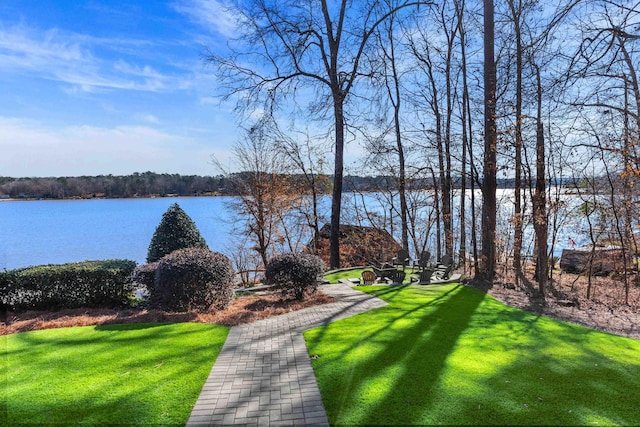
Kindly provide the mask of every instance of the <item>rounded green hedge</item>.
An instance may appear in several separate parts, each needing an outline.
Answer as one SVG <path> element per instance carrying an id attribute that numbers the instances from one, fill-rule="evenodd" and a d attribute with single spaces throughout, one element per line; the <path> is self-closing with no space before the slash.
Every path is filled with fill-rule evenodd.
<path id="1" fill-rule="evenodd" d="M 187 248 L 175 251 L 165 256 L 156 263 L 154 277 L 153 286 L 149 289 L 153 306 L 167 310 L 178 311 L 207 311 L 213 309 L 219 310 L 227 307 L 233 298 L 234 292 L 234 271 L 230 260 L 223 254 L 200 248 Z"/>
<path id="2" fill-rule="evenodd" d="M 319 279 L 326 267 L 320 257 L 306 253 L 286 253 L 278 256 L 271 259 L 266 269 L 265 275 L 268 283 L 276 286 L 282 293 L 292 295 L 297 299 L 303 299 L 306 291 L 316 292 Z"/>

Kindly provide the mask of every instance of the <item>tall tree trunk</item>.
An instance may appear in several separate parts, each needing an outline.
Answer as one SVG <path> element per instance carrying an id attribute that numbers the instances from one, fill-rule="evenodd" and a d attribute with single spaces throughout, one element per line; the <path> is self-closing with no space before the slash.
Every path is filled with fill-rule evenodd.
<path id="1" fill-rule="evenodd" d="M 513 22 L 516 42 L 516 89 L 515 122 L 515 188 L 514 195 L 515 201 L 513 222 L 514 228 L 513 266 L 515 275 L 515 281 L 517 287 L 522 273 L 521 258 L 523 239 L 522 191 L 522 146 L 523 142 L 522 133 L 522 93 L 523 55 L 522 38 L 520 25 L 521 13 L 521 7 L 516 7 L 515 0 L 508 0 Z"/>
<path id="2" fill-rule="evenodd" d="M 391 63 L 392 78 L 393 86 L 393 94 L 387 83 L 390 99 L 394 109 L 394 125 L 399 166 L 399 177 L 398 190 L 400 202 L 400 212 L 401 226 L 402 246 L 404 250 L 409 251 L 408 222 L 408 214 L 406 194 L 406 176 L 405 155 L 401 132 L 400 119 L 401 98 L 400 89 L 400 79 L 397 68 L 395 52 L 395 43 L 393 31 L 394 17 L 389 19 L 388 38 L 390 49 L 388 56 Z"/>
<path id="3" fill-rule="evenodd" d="M 344 100 L 340 93 L 334 94 L 335 139 L 335 158 L 332 199 L 330 233 L 330 268 L 335 269 L 340 267 L 340 218 L 342 198 L 343 178 L 344 144 L 344 113 L 343 106 Z"/>
<path id="4" fill-rule="evenodd" d="M 445 66 L 446 98 L 446 116 L 444 138 L 444 152 L 445 168 L 442 174 L 444 181 L 442 187 L 444 231 L 445 235 L 445 253 L 450 256 L 453 256 L 454 243 L 453 242 L 453 225 L 452 202 L 451 154 L 451 124 L 453 112 L 453 95 L 451 71 L 451 66 L 453 51 L 453 46 L 457 30 L 455 25 L 451 31 L 447 31 L 446 24 L 443 19 L 443 28 L 446 32 L 447 42 L 447 53 Z"/>
<path id="5" fill-rule="evenodd" d="M 439 260 L 442 254 L 441 239 L 441 229 L 440 227 L 441 217 L 440 200 L 438 186 L 435 172 L 431 166 L 430 168 L 432 177 L 434 192 L 434 207 L 436 218 L 435 217 L 436 233 L 436 258 Z"/>
<path id="6" fill-rule="evenodd" d="M 460 209 L 460 233 L 459 264 L 466 273 L 466 200 L 467 178 L 467 147 L 468 141 L 467 118 L 468 112 L 467 108 L 468 98 L 468 89 L 466 59 L 465 32 L 463 21 L 464 7 L 465 5 L 463 0 L 461 5 L 459 0 L 455 0 L 455 4 L 458 30 L 460 34 L 461 66 L 463 85 L 461 120 L 462 132 L 462 147 L 461 170 Z"/>
<path id="7" fill-rule="evenodd" d="M 534 221 L 534 231 L 536 236 L 537 246 L 536 276 L 539 286 L 540 294 L 544 297 L 547 283 L 548 273 L 548 249 L 547 245 L 548 235 L 548 219 L 546 209 L 546 186 L 545 182 L 546 170 L 544 129 L 542 118 L 542 92 L 540 72 L 536 65 L 537 89 L 537 118 L 536 141 L 536 185 L 535 194 L 533 199 Z"/>
<path id="8" fill-rule="evenodd" d="M 492 282 L 495 276 L 496 265 L 495 254 L 496 218 L 497 206 L 496 195 L 497 153 L 496 106 L 496 69 L 494 55 L 495 46 L 494 25 L 494 7 L 493 0 L 483 0 L 484 10 L 484 124 L 485 128 L 484 137 L 484 156 L 482 190 L 483 199 L 482 208 L 482 251 L 479 275 L 485 281 Z"/>
<path id="9" fill-rule="evenodd" d="M 399 163 L 399 183 L 398 187 L 400 202 L 400 211 L 402 234 L 402 248 L 409 251 L 408 227 L 407 216 L 406 183 L 405 158 L 401 135 L 399 111 L 400 106 L 399 97 L 395 108 L 394 117 Z"/>

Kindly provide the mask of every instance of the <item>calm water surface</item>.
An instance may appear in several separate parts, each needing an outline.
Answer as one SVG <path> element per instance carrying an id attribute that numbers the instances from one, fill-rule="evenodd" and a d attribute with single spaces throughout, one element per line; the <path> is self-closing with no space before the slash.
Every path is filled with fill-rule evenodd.
<path id="1" fill-rule="evenodd" d="M 199 197 L 195 198 L 105 199 L 53 201 L 22 201 L 0 202 L 0 270 L 35 265 L 105 259 L 128 259 L 144 263 L 151 238 L 164 213 L 171 204 L 176 203 L 193 219 L 211 249 L 215 251 L 228 252 L 228 247 L 233 243 L 231 233 L 232 226 L 225 211 L 225 197 Z"/>
<path id="2" fill-rule="evenodd" d="M 163 214 L 171 204 L 178 203 L 194 221 L 211 249 L 229 255 L 234 254 L 239 245 L 233 232 L 232 218 L 225 204 L 231 197 L 195 197 L 191 198 L 120 199 L 102 199 L 59 201 L 22 201 L 0 202 L 0 270 L 43 264 L 109 259 L 130 259 L 142 264 L 145 260 L 150 240 Z M 580 245 L 585 243 L 583 231 L 584 227 L 579 221 L 572 225 L 565 224 L 561 228 L 554 255 L 559 256 L 570 238 Z M 499 202 L 499 216 L 504 224 L 508 224 L 512 209 L 512 191 L 504 190 Z M 343 223 L 356 223 L 353 218 L 346 216 L 348 204 L 360 200 L 360 196 L 346 195 L 343 199 Z M 367 209 L 380 213 L 388 212 L 388 204 L 381 208 L 372 195 L 366 195 Z M 329 214 L 330 196 L 321 199 L 321 210 Z M 532 226 L 525 230 L 525 236 L 530 243 L 534 240 Z M 360 205 L 357 209 L 361 214 L 364 210 Z M 525 251 L 533 251 L 530 244 Z M 433 250 L 431 240 L 429 246 Z"/>

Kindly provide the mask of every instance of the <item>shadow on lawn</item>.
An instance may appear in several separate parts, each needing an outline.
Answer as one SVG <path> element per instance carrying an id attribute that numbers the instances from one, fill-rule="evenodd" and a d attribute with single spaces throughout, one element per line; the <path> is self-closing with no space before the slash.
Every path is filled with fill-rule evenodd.
<path id="1" fill-rule="evenodd" d="M 400 371 L 389 388 L 382 393 L 379 400 L 370 409 L 364 421 L 386 424 L 399 421 L 409 424 L 421 423 L 420 413 L 410 410 L 418 401 L 427 403 L 430 399 L 430 391 L 436 387 L 441 373 L 445 368 L 447 358 L 455 346 L 460 335 L 467 327 L 471 317 L 486 295 L 477 291 L 467 295 L 467 289 L 461 286 L 456 286 L 425 304 L 412 304 L 404 309 L 387 327 L 392 327 L 396 323 L 407 317 L 420 316 L 419 320 L 410 328 L 398 329 L 388 344 L 388 349 L 369 361 L 365 370 L 384 364 L 389 367 L 396 366 Z M 410 342 L 414 343 L 408 354 L 401 342 Z M 424 308 L 432 306 L 432 310 L 425 313 Z"/>
<path id="2" fill-rule="evenodd" d="M 369 316 L 386 316 L 388 320 L 381 329 L 362 328 L 358 341 L 375 345 L 379 350 L 358 358 L 363 362 L 352 365 L 353 369 L 347 377 L 321 385 L 323 398 L 332 401 L 325 405 L 331 422 L 355 424 L 389 424 L 393 423 L 410 424 L 420 423 L 420 414 L 412 414 L 413 401 L 429 400 L 429 390 L 437 386 L 438 378 L 445 367 L 447 358 L 455 346 L 459 336 L 467 327 L 469 320 L 477 307 L 485 297 L 483 293 L 457 285 L 443 292 L 442 287 L 425 288 L 418 290 L 402 287 L 368 288 L 369 292 L 389 302 L 389 306 L 358 316 L 358 321 L 365 325 Z M 331 355 L 333 365 L 350 364 L 351 351 L 338 355 Z M 401 294 L 407 292 L 433 292 L 434 297 L 425 302 L 424 298 L 413 299 Z M 364 408 L 357 403 L 360 398 L 375 403 L 366 407 L 367 412 L 361 412 Z M 407 350 L 407 342 L 413 343 Z M 390 375 L 391 369 L 398 372 Z M 357 352 L 357 344 L 352 350 Z"/>
<path id="3" fill-rule="evenodd" d="M 13 375 L 6 380 L 7 426 L 22 423 L 39 424 L 50 423 L 64 425 L 81 423 L 90 425 L 143 424 L 185 424 L 214 360 L 226 337 L 226 329 L 218 332 L 197 326 L 189 327 L 168 324 L 152 325 L 136 324 L 49 330 L 11 335 L 7 339 L 16 341 L 7 347 L 6 360 Z"/>
<path id="4" fill-rule="evenodd" d="M 640 342 L 597 332 L 575 325 L 559 322 L 505 306 L 477 290 L 460 286 L 421 289 L 403 288 L 366 289 L 391 303 L 387 307 L 341 322 L 340 327 L 326 331 L 325 340 L 345 340 L 330 353 L 313 362 L 319 373 L 320 384 L 330 422 L 336 424 L 485 424 L 491 425 L 558 424 L 635 424 L 640 417 L 636 396 L 640 394 L 640 364 L 637 358 Z M 434 297 L 425 301 L 420 292 L 434 292 Z"/>
<path id="5" fill-rule="evenodd" d="M 502 327 L 493 331 L 493 336 L 488 336 L 485 344 L 478 342 L 475 349 L 478 354 L 502 351 L 504 355 L 502 362 L 495 356 L 494 370 L 488 375 L 479 375 L 472 379 L 477 390 L 475 401 L 458 406 L 457 419 L 482 419 L 484 423 L 520 425 L 533 424 L 546 425 L 637 425 L 640 415 L 637 399 L 640 389 L 640 362 L 637 357 L 640 347 L 640 341 L 603 333 L 577 325 L 553 320 L 508 307 L 497 312 L 496 320 Z M 474 327 L 483 328 L 483 324 L 476 320 Z"/>

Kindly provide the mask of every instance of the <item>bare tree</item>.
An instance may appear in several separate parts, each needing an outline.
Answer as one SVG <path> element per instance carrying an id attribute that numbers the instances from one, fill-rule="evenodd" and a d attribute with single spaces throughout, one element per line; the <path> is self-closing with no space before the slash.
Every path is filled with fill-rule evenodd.
<path id="1" fill-rule="evenodd" d="M 534 230 L 537 243 L 536 270 L 535 274 L 539 284 L 540 293 L 544 298 L 548 275 L 548 221 L 546 201 L 546 172 L 544 127 L 542 119 L 542 86 L 540 74 L 540 70 L 536 67 L 537 87 L 537 105 L 536 128 L 536 182 L 535 193 L 533 199 L 533 216 Z"/>
<path id="2" fill-rule="evenodd" d="M 324 160 L 324 154 L 319 145 L 314 145 L 312 136 L 308 133 L 296 132 L 299 140 L 287 134 L 274 125 L 273 129 L 275 146 L 280 155 L 290 160 L 291 164 L 286 170 L 296 175 L 301 174 L 302 184 L 299 189 L 301 194 L 296 207 L 304 221 L 303 225 L 311 229 L 313 237 L 310 242 L 318 242 L 320 237 L 320 228 L 324 218 L 319 209 L 320 196 L 330 188 L 330 184 L 323 170 Z M 316 247 L 306 247 L 309 252 L 316 253 Z"/>
<path id="3" fill-rule="evenodd" d="M 482 193 L 483 197 L 482 210 L 482 240 L 481 261 L 477 275 L 485 281 L 491 282 L 495 276 L 496 250 L 495 246 L 496 228 L 496 220 L 497 158 L 496 98 L 495 36 L 494 6 L 493 0 L 483 0 L 484 10 L 484 113 L 484 157 L 482 183 Z"/>
<path id="4" fill-rule="evenodd" d="M 513 223 L 514 221 L 514 237 L 513 266 L 515 275 L 516 287 L 522 274 L 521 255 L 522 255 L 523 235 L 522 182 L 522 166 L 523 132 L 522 128 L 523 116 L 523 75 L 525 50 L 521 25 L 524 13 L 522 1 L 518 0 L 508 0 L 511 22 L 513 26 L 515 42 L 516 75 L 515 94 L 515 127 L 514 131 L 515 153 L 515 192 L 514 196 L 515 202 Z"/>
<path id="5" fill-rule="evenodd" d="M 271 149 L 273 142 L 265 132 L 264 122 L 260 122 L 248 130 L 246 137 L 235 144 L 232 149 L 235 162 L 240 172 L 231 173 L 224 168 L 219 161 L 214 158 L 214 164 L 226 175 L 228 182 L 236 196 L 229 203 L 230 208 L 238 214 L 238 219 L 237 223 L 242 225 L 242 231 L 254 244 L 253 248 L 260 256 L 264 267 L 266 267 L 270 258 L 273 254 L 273 247 L 281 236 L 288 232 L 284 228 L 283 218 L 285 213 L 291 210 L 293 203 L 299 193 L 292 183 L 290 176 L 284 174 L 286 160 L 277 152 Z"/>
<path id="6" fill-rule="evenodd" d="M 407 186 L 406 168 L 405 147 L 403 142 L 401 126 L 401 108 L 402 102 L 400 82 L 400 71 L 398 68 L 397 51 L 395 29 L 395 18 L 391 17 L 381 31 L 385 33 L 380 37 L 379 46 L 382 53 L 382 58 L 385 70 L 384 75 L 384 85 L 387 91 L 388 99 L 392 106 L 393 114 L 393 127 L 395 139 L 395 148 L 397 152 L 398 160 L 398 195 L 400 202 L 400 209 L 399 213 L 401 224 L 401 243 L 403 248 L 408 251 L 409 249 L 409 237 L 408 214 L 406 190 Z"/>
<path id="7" fill-rule="evenodd" d="M 567 82 L 574 88 L 571 105 L 580 117 L 583 139 L 573 145 L 578 149 L 592 153 L 592 157 L 601 161 L 599 171 L 608 184 L 608 211 L 600 213 L 600 218 L 608 213 L 612 214 L 605 224 L 613 227 L 613 232 L 617 237 L 616 242 L 621 246 L 625 264 L 625 300 L 629 297 L 629 280 L 626 269 L 627 260 L 637 254 L 637 242 L 633 232 L 632 224 L 637 221 L 637 192 L 633 190 L 640 176 L 640 153 L 638 149 L 640 138 L 640 85 L 638 75 L 638 64 L 640 60 L 640 34 L 637 29 L 640 16 L 640 2 L 633 2 L 610 0 L 593 2 L 587 14 L 578 21 L 578 28 L 582 33 L 582 39 L 573 56 L 569 57 L 570 65 Z"/>
<path id="8" fill-rule="evenodd" d="M 370 70 L 363 70 L 367 61 L 366 51 L 371 37 L 377 27 L 399 11 L 422 4 L 421 0 L 405 0 L 390 2 L 371 1 L 358 4 L 347 0 L 332 2 L 325 0 L 317 2 L 301 2 L 290 0 L 275 2 L 257 0 L 249 4 L 239 3 L 235 10 L 239 18 L 242 36 L 231 44 L 232 53 L 226 56 L 210 53 L 206 59 L 216 64 L 219 75 L 226 85 L 226 98 L 238 96 L 240 108 L 246 108 L 258 101 L 265 102 L 265 110 L 271 115 L 278 107 L 278 101 L 288 96 L 295 97 L 300 84 L 309 85 L 316 102 L 311 105 L 310 111 L 314 113 L 329 113 L 333 118 L 335 146 L 330 243 L 330 267 L 339 267 L 339 231 L 343 183 L 345 131 L 347 126 L 345 109 L 348 99 L 358 79 L 369 74 Z"/>

